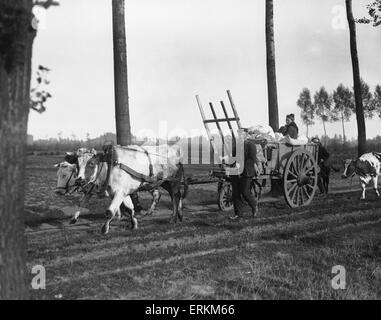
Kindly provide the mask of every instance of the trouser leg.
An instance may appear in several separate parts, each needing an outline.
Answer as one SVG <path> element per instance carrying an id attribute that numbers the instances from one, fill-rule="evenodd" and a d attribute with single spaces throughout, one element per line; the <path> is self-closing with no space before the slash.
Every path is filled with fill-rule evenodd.
<path id="1" fill-rule="evenodd" d="M 253 215 L 254 214 L 256 214 L 257 210 L 257 201 L 256 197 L 252 194 L 250 189 L 251 185 L 252 179 L 251 177 L 241 177 L 240 180 L 240 189 L 243 196 L 245 200 L 249 205 L 251 207 Z"/>
<path id="2" fill-rule="evenodd" d="M 238 176 L 234 176 L 232 179 L 232 194 L 233 202 L 234 212 L 236 216 L 242 216 L 242 207 L 243 205 L 241 197 L 240 186 L 239 178 Z"/>

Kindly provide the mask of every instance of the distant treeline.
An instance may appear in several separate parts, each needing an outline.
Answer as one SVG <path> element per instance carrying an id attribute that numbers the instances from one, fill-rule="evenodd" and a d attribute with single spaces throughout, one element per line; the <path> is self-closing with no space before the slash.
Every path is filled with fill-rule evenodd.
<path id="1" fill-rule="evenodd" d="M 30 143 L 27 148 L 28 152 L 28 155 L 59 155 L 69 151 L 74 151 L 81 147 L 93 148 L 97 150 L 102 150 L 103 146 L 110 143 L 116 144 L 116 135 L 112 133 L 106 133 L 97 138 L 83 140 L 71 138 L 55 138 L 36 140 Z M 357 139 L 347 140 L 343 145 L 343 140 L 341 135 L 336 135 L 333 137 L 321 137 L 321 140 L 336 161 L 343 158 L 354 158 L 357 154 Z M 144 138 L 139 138 L 132 136 L 132 143 L 138 145 L 156 145 L 168 142 L 167 141 Z M 367 140 L 367 151 L 374 151 L 381 152 L 381 136 L 377 136 L 374 138 Z M 193 137 L 192 142 L 193 148 L 197 148 L 198 137 Z M 187 139 L 181 139 L 180 145 L 185 148 L 186 146 Z M 175 138 L 167 143 L 172 144 L 179 140 L 181 138 Z M 208 141 L 204 136 L 202 143 L 206 145 Z"/>
<path id="2" fill-rule="evenodd" d="M 106 133 L 96 138 L 88 138 L 85 140 L 78 139 L 74 137 L 70 138 L 54 138 L 34 140 L 34 141 L 28 143 L 27 147 L 27 151 L 28 155 L 59 155 L 70 151 L 74 151 L 81 147 L 85 147 L 90 149 L 93 148 L 97 150 L 102 150 L 104 145 L 111 144 L 116 145 L 116 135 L 113 133 Z M 157 139 L 151 140 L 147 138 L 141 138 L 132 136 L 132 144 L 137 145 L 152 145 L 166 143 L 163 139 Z M 167 143 L 172 144 L 177 141 L 170 141 Z"/>
<path id="3" fill-rule="evenodd" d="M 27 149 L 29 154 L 51 154 L 49 155 L 59 154 L 70 151 L 73 151 L 81 147 L 94 148 L 98 150 L 102 148 L 105 143 L 116 143 L 116 138 L 115 134 L 111 133 L 107 133 L 97 138 L 91 139 L 81 140 L 74 137 L 70 138 L 63 138 L 61 137 L 57 138 L 41 139 L 28 143 Z"/>
<path id="4" fill-rule="evenodd" d="M 342 160 L 347 159 L 353 159 L 357 157 L 357 139 L 347 140 L 343 145 L 343 140 L 341 135 L 336 135 L 332 138 L 326 137 L 325 139 L 321 136 L 321 140 L 331 155 L 332 159 L 336 166 L 340 164 Z M 381 152 L 381 136 L 377 136 L 367 140 L 366 146 L 367 152 Z"/>

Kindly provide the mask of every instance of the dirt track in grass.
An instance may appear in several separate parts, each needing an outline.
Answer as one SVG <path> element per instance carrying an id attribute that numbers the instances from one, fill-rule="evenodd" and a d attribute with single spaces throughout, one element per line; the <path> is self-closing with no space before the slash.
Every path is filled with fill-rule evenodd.
<path id="1" fill-rule="evenodd" d="M 67 215 L 75 200 L 59 197 L 52 193 L 57 173 L 51 165 L 56 159 L 52 157 L 30 157 L 28 164 L 28 174 L 26 198 L 26 225 L 28 269 L 37 264 L 46 266 L 47 290 L 30 291 L 32 298 L 37 299 L 79 299 L 255 299 L 283 298 L 311 299 L 348 299 L 355 298 L 372 299 L 381 298 L 381 201 L 370 191 L 368 200 L 359 202 L 359 191 L 345 192 L 344 181 L 333 178 L 333 187 L 340 192 L 326 196 L 317 195 L 311 206 L 290 210 L 282 200 L 261 204 L 259 217 L 253 219 L 248 216 L 240 221 L 231 221 L 227 218 L 232 212 L 220 212 L 216 204 L 216 185 L 191 186 L 184 210 L 184 222 L 175 225 L 169 224 L 170 212 L 169 197 L 164 194 L 153 217 L 139 217 L 139 230 L 133 231 L 129 229 L 129 221 L 123 220 L 114 222 L 108 236 L 100 235 L 100 228 L 104 220 L 103 215 L 108 203 L 108 199 L 94 199 L 88 207 L 89 211 L 81 217 L 77 225 L 69 227 Z M 347 270 L 347 290 L 333 290 L 330 283 L 332 266 L 342 264 Z M 143 206 L 148 207 L 150 200 L 150 194 L 141 193 Z"/>

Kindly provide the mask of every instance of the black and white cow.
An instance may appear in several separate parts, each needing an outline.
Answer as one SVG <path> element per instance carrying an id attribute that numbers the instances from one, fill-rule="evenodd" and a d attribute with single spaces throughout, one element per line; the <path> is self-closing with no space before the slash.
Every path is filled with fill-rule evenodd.
<path id="1" fill-rule="evenodd" d="M 378 197 L 380 196 L 378 189 L 378 177 L 380 174 L 380 169 L 381 153 L 371 152 L 373 153 L 366 153 L 357 159 L 356 160 L 350 159 L 345 160 L 344 165 L 344 171 L 342 177 L 343 178 L 353 177 L 354 175 L 358 175 L 359 177 L 362 190 L 362 194 L 361 199 L 365 199 L 366 186 L 372 181 L 373 183 L 373 187 Z"/>

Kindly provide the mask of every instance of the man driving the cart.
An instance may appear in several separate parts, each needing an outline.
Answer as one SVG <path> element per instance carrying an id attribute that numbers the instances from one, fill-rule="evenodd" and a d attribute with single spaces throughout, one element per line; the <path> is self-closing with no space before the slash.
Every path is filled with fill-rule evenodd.
<path id="1" fill-rule="evenodd" d="M 282 134 L 284 135 L 282 136 L 288 136 L 293 139 L 297 139 L 298 137 L 299 130 L 298 127 L 295 122 L 295 115 L 293 114 L 288 114 L 286 117 L 286 122 L 285 126 L 283 126 L 277 131 Z"/>
<path id="2" fill-rule="evenodd" d="M 235 220 L 239 219 L 243 217 L 243 205 L 244 207 L 243 199 L 247 202 L 251 209 L 251 212 L 253 217 L 257 216 L 258 212 L 258 204 L 257 199 L 251 192 L 251 184 L 254 177 L 258 176 L 257 155 L 257 147 L 253 135 L 255 132 L 254 128 L 250 128 L 247 130 L 247 134 L 244 141 L 244 167 L 241 175 L 236 175 L 232 177 L 232 192 L 234 211 L 234 216 L 230 217 L 231 220 Z"/>

